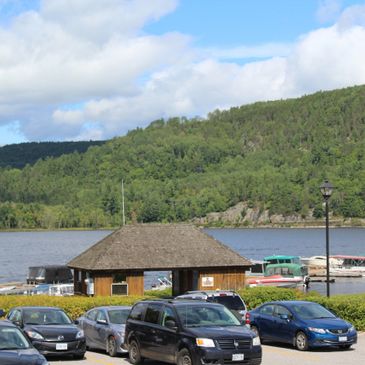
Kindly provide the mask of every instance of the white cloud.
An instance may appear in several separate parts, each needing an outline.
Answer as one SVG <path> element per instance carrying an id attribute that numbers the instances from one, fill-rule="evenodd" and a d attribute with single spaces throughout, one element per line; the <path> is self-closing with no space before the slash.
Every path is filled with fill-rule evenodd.
<path id="1" fill-rule="evenodd" d="M 145 126 L 155 119 L 163 117 L 204 115 L 217 108 L 226 108 L 256 101 L 298 96 L 322 89 L 330 89 L 365 83 L 365 14 L 365 7 L 359 6 L 346 9 L 335 24 L 303 35 L 293 44 L 267 44 L 249 47 L 244 45 L 229 49 L 198 49 L 193 47 L 189 35 L 173 33 L 154 36 L 143 33 L 143 26 L 174 10 L 177 4 L 175 0 L 104 0 L 49 0 L 41 3 L 40 10 L 24 12 L 18 16 L 5 28 L 0 28 L 0 123 L 4 124 L 18 119 L 20 129 L 31 140 L 108 138 L 119 135 L 138 126 Z M 241 64 L 231 61 L 239 58 L 264 58 L 265 60 Z M 79 104 L 75 109 L 68 105 Z M 331 2 L 323 2 L 328 7 Z"/>
<path id="2" fill-rule="evenodd" d="M 338 16 L 340 15 L 341 9 L 341 1 L 339 0 L 321 0 L 316 14 L 317 18 L 320 23 L 324 23 L 331 22 L 337 20 Z"/>

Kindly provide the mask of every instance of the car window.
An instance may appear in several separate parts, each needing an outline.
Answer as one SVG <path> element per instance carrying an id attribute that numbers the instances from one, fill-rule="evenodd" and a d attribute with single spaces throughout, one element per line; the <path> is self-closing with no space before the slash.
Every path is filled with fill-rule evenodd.
<path id="1" fill-rule="evenodd" d="M 316 303 L 299 303 L 301 304 L 296 304 L 292 305 L 292 309 L 295 314 L 300 318 L 305 319 L 332 318 L 335 318 L 334 314 L 327 310 L 327 309 Z"/>
<path id="2" fill-rule="evenodd" d="M 159 322 L 159 317 L 161 310 L 161 309 L 160 305 L 156 304 L 149 304 L 146 311 L 145 318 L 145 322 L 153 323 L 158 324 Z"/>
<path id="3" fill-rule="evenodd" d="M 23 315 L 23 322 L 26 324 L 44 325 L 59 324 L 71 324 L 72 322 L 65 312 L 61 310 L 57 310 L 45 308 L 36 308 L 24 310 Z"/>
<path id="4" fill-rule="evenodd" d="M 94 310 L 96 309 L 90 311 L 86 314 L 86 318 L 92 321 L 95 321 L 96 320 L 97 310 Z"/>
<path id="5" fill-rule="evenodd" d="M 8 318 L 9 318 L 10 321 L 20 321 L 21 319 L 21 312 L 19 310 L 15 310 L 11 312 Z"/>
<path id="6" fill-rule="evenodd" d="M 130 311 L 129 309 L 120 309 L 116 310 L 112 309 L 114 310 L 108 310 L 108 314 L 110 322 L 114 324 L 125 324 L 126 322 L 126 320 Z"/>
<path id="7" fill-rule="evenodd" d="M 107 318 L 105 313 L 104 310 L 98 310 L 96 317 L 96 321 L 103 321 L 107 322 Z"/>
<path id="8" fill-rule="evenodd" d="M 146 306 L 147 308 L 147 303 L 137 303 L 132 309 L 132 310 L 129 317 L 130 318 L 134 320 L 142 320 L 143 314 L 145 310 Z"/>
<path id="9" fill-rule="evenodd" d="M 262 314 L 271 316 L 273 315 L 274 307 L 273 305 L 266 305 L 262 307 L 261 307 L 259 311 L 261 315 Z"/>
<path id="10" fill-rule="evenodd" d="M 239 321 L 233 314 L 229 309 L 224 306 L 218 305 L 196 305 L 192 306 L 186 305 L 177 307 L 178 317 L 179 315 L 180 321 L 184 327 L 216 326 L 233 326 L 240 325 Z"/>
<path id="11" fill-rule="evenodd" d="M 23 349 L 27 349 L 31 347 L 29 343 L 23 334 L 18 328 L 12 327 L 1 326 L 0 329 L 0 350 L 10 350 Z"/>
<path id="12" fill-rule="evenodd" d="M 164 308 L 162 312 L 161 319 L 161 325 L 164 326 L 166 325 L 166 321 L 171 321 L 171 320 L 176 322 L 176 317 L 174 312 L 172 308 L 170 307 L 164 307 Z"/>
<path id="13" fill-rule="evenodd" d="M 241 298 L 237 295 L 233 296 L 234 295 L 231 295 L 227 296 L 214 296 L 214 302 L 224 305 L 228 308 L 234 310 L 245 310 L 245 306 Z"/>
<path id="14" fill-rule="evenodd" d="M 288 309 L 283 306 L 279 305 L 276 305 L 275 308 L 275 312 L 274 312 L 276 316 L 280 317 L 282 315 L 288 315 L 286 316 L 291 317 L 291 313 Z"/>

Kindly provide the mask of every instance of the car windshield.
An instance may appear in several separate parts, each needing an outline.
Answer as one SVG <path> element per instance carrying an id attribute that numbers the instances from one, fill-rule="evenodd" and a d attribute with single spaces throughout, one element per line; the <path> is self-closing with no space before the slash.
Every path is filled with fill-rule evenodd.
<path id="1" fill-rule="evenodd" d="M 228 308 L 232 310 L 245 310 L 245 307 L 242 301 L 239 296 L 235 296 L 229 295 L 230 296 L 225 295 L 221 295 L 219 296 L 214 296 L 212 300 L 213 301 L 224 305 Z"/>
<path id="2" fill-rule="evenodd" d="M 68 316 L 61 310 L 45 309 L 28 309 L 24 311 L 24 316 L 23 318 L 24 324 L 31 325 L 29 324 L 40 325 L 46 325 L 67 324 L 71 324 L 72 322 Z"/>
<path id="3" fill-rule="evenodd" d="M 331 318 L 335 318 L 335 315 L 322 306 L 318 304 L 314 303 L 303 303 L 299 304 L 295 304 L 291 306 L 291 307 L 293 311 L 299 318 L 304 319 L 310 319 Z"/>
<path id="4" fill-rule="evenodd" d="M 129 309 L 120 309 L 116 310 L 108 310 L 108 312 L 110 323 L 117 324 L 125 324 L 130 311 Z"/>
<path id="5" fill-rule="evenodd" d="M 0 326 L 0 351 L 2 350 L 6 350 L 27 349 L 31 347 L 31 346 L 23 334 L 18 328 L 6 327 Z"/>
<path id="6" fill-rule="evenodd" d="M 190 305 L 182 305 L 177 307 L 177 311 L 181 322 L 184 327 L 191 327 L 214 326 L 239 326 L 240 322 L 226 307 L 217 305 Z"/>

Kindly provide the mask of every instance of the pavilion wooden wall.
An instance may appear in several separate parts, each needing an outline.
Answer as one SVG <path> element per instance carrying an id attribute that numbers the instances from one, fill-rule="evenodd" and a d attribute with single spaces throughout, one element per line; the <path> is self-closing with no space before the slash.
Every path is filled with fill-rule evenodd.
<path id="1" fill-rule="evenodd" d="M 227 290 L 238 290 L 244 288 L 245 284 L 245 268 L 238 268 L 236 269 L 232 268 L 227 269 L 208 269 L 199 271 L 198 290 L 214 290 L 218 289 Z M 202 277 L 213 277 L 213 286 L 203 286 Z"/>

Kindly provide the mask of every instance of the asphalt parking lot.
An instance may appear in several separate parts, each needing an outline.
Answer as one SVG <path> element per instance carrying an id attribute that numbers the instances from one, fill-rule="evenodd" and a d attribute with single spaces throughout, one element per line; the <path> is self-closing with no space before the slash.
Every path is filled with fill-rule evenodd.
<path id="1" fill-rule="evenodd" d="M 263 345 L 263 358 L 262 365 L 306 365 L 310 364 L 337 365 L 359 365 L 365 363 L 365 333 L 360 333 L 358 339 L 358 343 L 349 350 L 327 349 L 317 350 L 304 352 L 300 352 L 289 346 L 285 346 L 274 344 L 267 344 Z M 71 359 L 50 359 L 50 364 L 54 365 L 130 365 L 126 356 L 121 356 L 112 358 L 102 352 L 87 351 L 85 359 L 76 361 Z M 164 364 L 153 361 L 146 361 L 145 365 L 161 365 Z"/>

